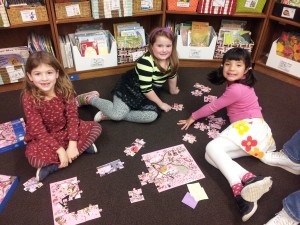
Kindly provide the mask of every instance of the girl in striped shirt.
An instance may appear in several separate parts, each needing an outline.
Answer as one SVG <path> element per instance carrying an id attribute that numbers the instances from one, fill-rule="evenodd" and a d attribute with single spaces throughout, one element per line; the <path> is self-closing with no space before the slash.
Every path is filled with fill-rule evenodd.
<path id="1" fill-rule="evenodd" d="M 177 86 L 177 80 L 178 58 L 174 36 L 171 30 L 167 28 L 156 28 L 149 34 L 149 44 L 148 51 L 139 59 L 137 61 L 135 68 L 123 74 L 113 91 L 113 102 L 100 98 L 97 91 L 88 92 L 77 96 L 76 100 L 78 106 L 87 105 L 91 105 L 101 110 L 95 115 L 94 120 L 98 122 L 102 120 L 109 119 L 118 121 L 123 120 L 139 123 L 150 123 L 157 119 L 162 111 L 167 112 L 171 109 L 170 105 L 162 100 L 159 96 L 159 91 L 167 80 L 170 94 L 179 94 L 179 89 Z"/>

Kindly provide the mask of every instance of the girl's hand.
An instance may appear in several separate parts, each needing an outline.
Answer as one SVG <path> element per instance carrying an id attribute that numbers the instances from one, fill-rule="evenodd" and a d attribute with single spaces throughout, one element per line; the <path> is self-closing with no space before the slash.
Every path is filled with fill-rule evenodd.
<path id="1" fill-rule="evenodd" d="M 159 107 L 165 112 L 167 112 L 171 110 L 173 108 L 171 106 L 163 102 Z"/>
<path id="2" fill-rule="evenodd" d="M 60 165 L 57 167 L 62 168 L 67 167 L 69 162 L 67 153 L 66 152 L 64 148 L 60 147 L 56 152 L 57 152 L 60 162 Z"/>
<path id="3" fill-rule="evenodd" d="M 66 151 L 69 161 L 69 163 L 73 163 L 71 162 L 76 159 L 79 155 L 79 151 L 77 147 L 77 141 L 69 141 L 69 143 L 68 147 Z"/>
<path id="4" fill-rule="evenodd" d="M 183 130 L 187 130 L 191 124 L 195 122 L 195 121 L 192 117 L 191 115 L 187 120 L 179 120 L 177 124 L 178 125 L 182 125 L 184 126 L 180 129 Z"/>
<path id="5" fill-rule="evenodd" d="M 175 95 L 179 93 L 180 91 L 180 90 L 177 86 L 173 89 L 170 89 L 170 94 Z"/>

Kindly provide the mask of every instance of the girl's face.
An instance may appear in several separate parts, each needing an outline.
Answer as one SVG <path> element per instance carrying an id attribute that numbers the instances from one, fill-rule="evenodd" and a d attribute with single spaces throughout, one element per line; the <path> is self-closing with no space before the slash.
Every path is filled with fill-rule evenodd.
<path id="1" fill-rule="evenodd" d="M 244 61 L 240 60 L 226 60 L 223 66 L 223 76 L 230 82 L 235 82 L 235 81 L 243 79 L 245 74 L 249 71 L 245 68 L 245 64 Z"/>
<path id="2" fill-rule="evenodd" d="M 58 78 L 59 74 L 54 68 L 49 65 L 41 63 L 38 67 L 37 67 L 32 70 L 31 73 L 27 73 L 28 77 L 29 77 L 30 81 L 32 81 L 35 86 L 47 96 L 51 96 L 51 97 L 55 96 L 55 90 L 54 90 L 57 78 Z"/>
<path id="3" fill-rule="evenodd" d="M 164 60 L 168 59 L 171 55 L 172 51 L 172 41 L 166 37 L 164 36 L 157 36 L 156 40 L 152 46 L 153 53 L 156 58 L 160 61 L 160 60 Z"/>

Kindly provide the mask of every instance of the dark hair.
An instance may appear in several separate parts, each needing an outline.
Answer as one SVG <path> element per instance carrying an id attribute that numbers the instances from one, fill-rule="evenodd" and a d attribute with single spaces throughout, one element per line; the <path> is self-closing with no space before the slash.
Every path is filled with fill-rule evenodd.
<path id="1" fill-rule="evenodd" d="M 239 83 L 252 87 L 256 82 L 256 80 L 254 72 L 252 68 L 251 56 L 249 52 L 245 49 L 238 47 L 229 50 L 225 53 L 222 60 L 222 64 L 218 69 L 213 71 L 208 74 L 208 79 L 211 83 L 219 85 L 224 83 L 225 81 L 226 83 L 226 79 L 223 74 L 223 66 L 227 59 L 228 60 L 235 60 L 237 61 L 242 60 L 245 64 L 245 68 L 249 70 L 248 71 L 245 75 L 245 79 L 243 79 L 235 81 L 235 83 Z"/>

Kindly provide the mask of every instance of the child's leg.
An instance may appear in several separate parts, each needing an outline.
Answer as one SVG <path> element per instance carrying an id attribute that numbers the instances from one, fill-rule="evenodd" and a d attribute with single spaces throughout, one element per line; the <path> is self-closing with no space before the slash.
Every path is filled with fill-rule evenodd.
<path id="1" fill-rule="evenodd" d="M 249 154 L 244 151 L 240 149 L 241 150 L 233 151 L 235 150 L 231 151 L 228 151 L 227 153 L 231 159 L 239 158 L 241 157 L 250 156 Z M 209 157 L 207 153 L 205 153 L 205 158 L 209 164 L 211 164 L 213 166 L 218 169 L 216 165 L 214 163 Z"/>
<path id="2" fill-rule="evenodd" d="M 158 114 L 156 112 L 152 111 L 131 111 L 125 116 L 124 120 L 131 122 L 142 123 L 149 123 L 155 121 L 158 116 Z"/>
<path id="3" fill-rule="evenodd" d="M 243 151 L 238 146 L 232 142 L 230 140 L 223 137 L 218 137 L 207 144 L 206 149 L 206 158 L 211 161 L 207 161 L 210 162 L 214 163 L 212 165 L 219 169 L 221 172 L 225 177 L 231 186 L 232 186 L 238 183 L 241 183 L 241 177 L 245 174 L 249 172 L 232 160 L 233 159 L 229 156 L 228 152 L 236 152 L 236 157 L 238 154 L 243 155 L 245 154 L 239 152 Z"/>
<path id="4" fill-rule="evenodd" d="M 83 144 L 81 145 L 79 149 L 78 149 L 80 154 L 89 149 L 88 153 L 96 153 L 97 151 L 97 149 L 96 148 L 92 146 L 95 141 L 100 135 L 102 131 L 102 129 L 101 125 L 95 122 L 92 122 L 93 125 L 92 125 L 89 136 L 87 138 Z M 88 148 L 93 147 L 93 150 Z"/>
<path id="5" fill-rule="evenodd" d="M 104 115 L 112 120 L 118 120 L 116 121 L 123 120 L 130 110 L 130 109 L 121 99 L 114 95 L 113 98 L 113 102 L 100 98 L 96 97 L 92 97 L 90 100 L 90 104 L 95 107 L 99 109 Z"/>
<path id="6" fill-rule="evenodd" d="M 238 207 L 242 217 L 242 221 L 246 221 L 257 211 L 257 202 L 249 202 L 242 198 L 241 193 L 243 188 L 242 177 L 246 174 L 251 174 L 237 163 L 233 161 L 231 157 L 235 158 L 244 156 L 246 155 L 240 151 L 242 151 L 239 146 L 236 145 L 228 139 L 223 137 L 217 137 L 206 146 L 206 154 L 205 156 L 208 162 L 220 170 L 225 177 L 229 183 L 231 187 Z"/>

